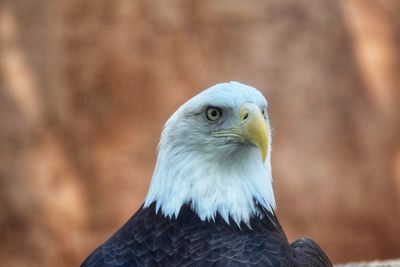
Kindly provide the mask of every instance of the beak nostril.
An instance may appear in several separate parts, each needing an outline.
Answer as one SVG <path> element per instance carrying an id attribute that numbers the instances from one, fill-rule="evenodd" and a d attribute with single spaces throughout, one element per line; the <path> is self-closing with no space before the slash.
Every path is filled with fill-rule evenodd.
<path id="1" fill-rule="evenodd" d="M 247 112 L 243 117 L 242 121 L 243 119 L 243 121 L 247 120 L 249 114 Z"/>

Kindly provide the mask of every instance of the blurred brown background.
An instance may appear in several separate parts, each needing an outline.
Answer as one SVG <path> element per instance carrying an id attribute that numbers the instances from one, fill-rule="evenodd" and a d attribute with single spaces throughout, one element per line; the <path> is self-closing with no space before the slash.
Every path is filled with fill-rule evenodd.
<path id="1" fill-rule="evenodd" d="M 201 90 L 218 82 L 236 80 L 260 88 L 269 99 L 273 133 L 273 176 L 279 216 L 290 240 L 306 235 L 316 239 L 336 263 L 340 262 L 400 257 L 400 88 L 400 0 L 346 0 L 188 1 L 75 0 L 37 1 L 0 0 L 0 266 L 77 266 L 92 249 L 109 236 L 137 210 L 145 196 L 155 161 L 156 148 L 163 123 L 180 104 Z"/>

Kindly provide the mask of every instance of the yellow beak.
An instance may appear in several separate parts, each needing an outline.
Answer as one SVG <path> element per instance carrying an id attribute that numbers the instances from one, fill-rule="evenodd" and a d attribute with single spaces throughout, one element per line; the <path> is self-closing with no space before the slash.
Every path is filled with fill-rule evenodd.
<path id="1" fill-rule="evenodd" d="M 239 110 L 240 124 L 237 126 L 229 129 L 211 133 L 213 136 L 224 137 L 233 137 L 237 139 L 242 142 L 249 142 L 258 147 L 261 153 L 261 157 L 263 162 L 265 161 L 267 155 L 268 147 L 268 128 L 260 109 L 257 105 L 250 103 L 244 103 Z"/>
<path id="2" fill-rule="evenodd" d="M 247 104 L 242 105 L 239 112 L 240 117 L 241 125 L 242 136 L 260 149 L 262 161 L 264 162 L 266 158 L 268 149 L 268 129 L 264 118 L 258 106 L 250 103 L 245 103 Z"/>

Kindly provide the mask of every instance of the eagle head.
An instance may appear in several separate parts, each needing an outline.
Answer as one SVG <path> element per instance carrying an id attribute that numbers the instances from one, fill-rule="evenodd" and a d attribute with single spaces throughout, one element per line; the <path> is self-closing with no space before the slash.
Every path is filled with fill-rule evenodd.
<path id="1" fill-rule="evenodd" d="M 267 101 L 259 91 L 252 87 L 236 82 L 218 84 L 209 88 L 187 101 L 169 118 L 164 127 L 159 146 L 157 161 L 149 190 L 144 206 L 148 207 L 155 202 L 157 211 L 169 217 L 177 217 L 182 206 L 188 203 L 202 220 L 213 220 L 218 213 L 228 224 L 232 220 L 238 224 L 243 223 L 247 224 L 252 216 L 262 216 L 259 206 L 271 211 L 275 208 L 275 201 L 272 187 L 271 166 L 270 162 L 271 140 L 269 121 L 267 111 Z"/>

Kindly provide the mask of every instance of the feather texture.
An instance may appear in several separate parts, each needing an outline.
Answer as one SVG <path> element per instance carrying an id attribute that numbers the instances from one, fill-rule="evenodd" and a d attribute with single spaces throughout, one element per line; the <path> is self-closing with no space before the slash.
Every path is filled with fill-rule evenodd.
<path id="1" fill-rule="evenodd" d="M 81 266 L 85 267 L 138 266 L 283 266 L 331 266 L 329 260 L 316 244 L 307 240 L 298 242 L 291 246 L 288 241 L 275 215 L 264 209 L 265 216 L 261 218 L 254 217 L 250 221 L 250 226 L 243 224 L 239 226 L 235 223 L 228 224 L 221 216 L 217 215 L 214 221 L 202 221 L 196 213 L 192 211 L 190 205 L 184 205 L 176 218 L 168 218 L 155 211 L 155 203 L 146 208 L 142 208 L 108 240 L 94 251 Z M 322 255 L 315 260 L 315 255 Z"/>

